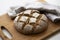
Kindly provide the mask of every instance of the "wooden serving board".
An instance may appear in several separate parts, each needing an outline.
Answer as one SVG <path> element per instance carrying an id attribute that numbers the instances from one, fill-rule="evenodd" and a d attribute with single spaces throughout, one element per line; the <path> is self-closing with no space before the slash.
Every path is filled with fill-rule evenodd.
<path id="1" fill-rule="evenodd" d="M 48 21 L 49 25 L 48 24 L 48 29 L 44 32 L 39 34 L 33 35 L 24 35 L 20 33 L 15 29 L 14 25 L 13 20 L 11 20 L 9 16 L 6 14 L 2 16 L 0 16 L 0 26 L 1 24 L 0 29 L 0 36 L 5 40 L 40 40 L 44 39 L 44 38 L 49 36 L 59 30 L 60 30 L 60 25 L 52 23 L 49 19 Z M 3 33 L 1 29 L 1 26 L 4 26 L 11 34 L 13 38 L 12 39 L 8 39 Z"/>

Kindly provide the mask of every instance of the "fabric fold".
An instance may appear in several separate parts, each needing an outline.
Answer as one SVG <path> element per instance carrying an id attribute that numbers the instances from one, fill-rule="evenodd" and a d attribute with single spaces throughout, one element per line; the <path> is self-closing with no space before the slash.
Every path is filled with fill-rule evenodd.
<path id="1" fill-rule="evenodd" d="M 42 14 L 45 14 L 50 20 L 52 20 L 52 22 L 57 22 L 60 21 L 60 7 L 59 6 L 55 6 L 56 5 L 48 4 L 48 3 L 33 2 L 33 3 L 28 3 L 23 6 L 20 6 L 15 8 L 14 7 L 11 9 L 11 11 L 8 12 L 8 16 L 11 13 L 10 17 L 12 15 L 14 17 L 13 15 L 15 14 L 15 18 L 18 13 L 22 12 L 22 11 L 29 10 L 29 9 L 32 9 L 32 10 L 34 9 L 40 11 Z M 14 9 L 13 8 L 14 8 Z M 13 10 L 12 9 L 13 9 Z"/>

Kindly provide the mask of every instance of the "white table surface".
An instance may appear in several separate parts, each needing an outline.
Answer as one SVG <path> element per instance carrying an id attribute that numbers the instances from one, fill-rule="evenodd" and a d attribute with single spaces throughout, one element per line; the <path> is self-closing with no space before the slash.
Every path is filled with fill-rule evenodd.
<path id="1" fill-rule="evenodd" d="M 25 0 L 0 0 L 0 15 L 2 15 L 7 12 L 8 9 L 12 6 L 24 5 L 23 4 L 23 3 L 26 4 L 24 3 L 31 2 L 36 2 L 38 0 L 29 0 L 31 1 Z"/>
<path id="2" fill-rule="evenodd" d="M 0 0 L 0 16 L 1 16 L 6 13 L 9 8 L 9 7 L 14 6 L 20 5 L 21 1 L 22 3 L 29 2 L 36 2 L 38 0 L 29 0 L 31 1 L 24 0 Z M 60 40 L 60 32 L 58 33 L 54 36 L 48 39 L 49 40 Z M 48 0 L 47 0 L 47 2 L 52 2 Z M 0 40 L 2 40 L 1 37 Z"/>

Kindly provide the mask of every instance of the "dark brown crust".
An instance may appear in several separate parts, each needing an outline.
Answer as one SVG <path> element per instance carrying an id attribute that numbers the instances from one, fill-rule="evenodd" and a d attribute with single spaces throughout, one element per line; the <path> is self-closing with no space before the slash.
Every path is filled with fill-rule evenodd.
<path id="1" fill-rule="evenodd" d="M 20 14 L 17 16 L 20 16 L 18 20 L 19 21 L 17 22 L 15 22 L 15 26 L 17 30 L 21 33 L 26 34 L 36 34 L 41 32 L 45 30 L 46 30 L 48 25 L 47 25 L 47 21 L 46 20 L 48 19 L 44 20 L 43 18 L 43 14 L 40 14 L 40 12 L 36 10 L 36 11 L 31 10 L 31 14 L 30 15 L 26 14 L 22 14 L 24 15 Z M 32 18 L 36 18 L 31 15 L 34 13 L 38 13 L 40 15 L 35 19 L 37 19 L 35 23 L 29 23 L 29 19 Z M 26 22 L 20 21 L 19 20 L 22 16 L 27 16 L 28 18 Z M 29 31 L 28 31 L 31 27 L 27 30 L 26 28 L 24 31 L 24 29 L 27 24 L 33 26 L 31 30 Z M 18 22 L 24 22 L 23 23 L 25 24 L 21 27 L 23 28 L 21 29 L 18 28 Z M 41 27 L 40 30 L 36 29 L 37 26 Z M 42 20 L 43 24 L 40 23 Z M 43 26 L 44 24 L 45 26 Z M 26 29 L 26 33 L 25 31 Z M 24 12 L 23 11 L 23 13 L 24 13 Z M 40 22 L 39 23 L 39 21 L 40 21 Z M 17 25 L 16 26 L 16 24 L 17 24 Z M 41 24 L 41 25 L 40 26 L 40 24 Z M 46 24 L 46 25 L 45 25 L 45 24 Z"/>

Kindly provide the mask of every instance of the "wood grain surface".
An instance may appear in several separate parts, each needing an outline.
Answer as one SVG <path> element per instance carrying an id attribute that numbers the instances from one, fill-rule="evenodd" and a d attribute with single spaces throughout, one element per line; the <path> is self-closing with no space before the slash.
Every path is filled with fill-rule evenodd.
<path id="1" fill-rule="evenodd" d="M 45 38 L 59 30 L 60 30 L 60 25 L 58 24 L 56 24 L 52 23 L 49 19 L 48 22 L 48 29 L 46 31 L 39 34 L 33 35 L 24 35 L 20 33 L 15 29 L 14 25 L 13 20 L 11 20 L 9 16 L 6 14 L 2 16 L 0 16 L 0 36 L 5 40 L 41 40 Z M 4 26 L 11 34 L 13 38 L 11 39 L 9 39 L 2 33 L 1 26 Z"/>

